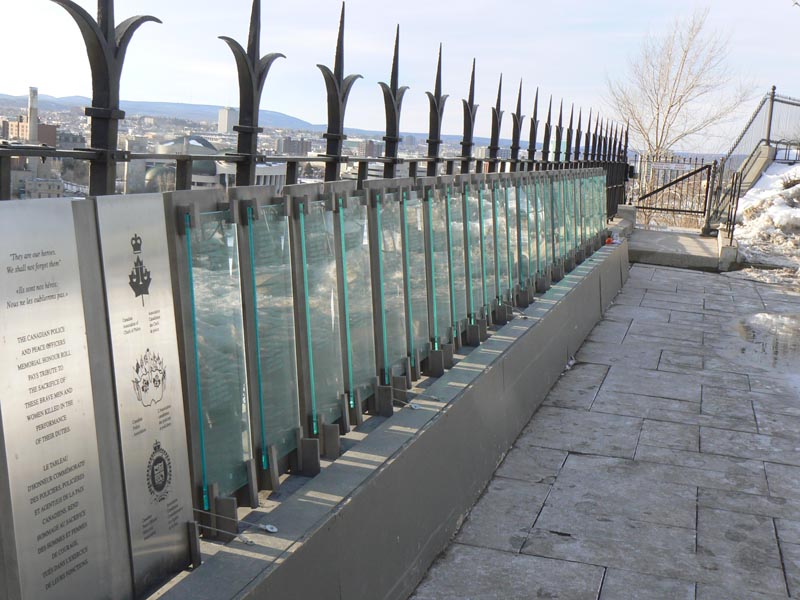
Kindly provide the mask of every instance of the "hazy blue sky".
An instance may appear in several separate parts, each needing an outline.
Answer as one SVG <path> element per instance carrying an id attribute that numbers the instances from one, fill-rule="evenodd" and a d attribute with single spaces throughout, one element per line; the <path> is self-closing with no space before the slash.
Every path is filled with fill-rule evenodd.
<path id="1" fill-rule="evenodd" d="M 755 96 L 761 96 L 773 83 L 786 95 L 799 95 L 797 32 L 800 28 L 800 9 L 789 0 L 636 0 L 563 1 L 517 0 L 495 1 L 347 0 L 345 71 L 365 76 L 354 87 L 346 117 L 346 126 L 383 129 L 383 106 L 378 81 L 388 81 L 395 25 L 401 25 L 400 82 L 409 86 L 400 127 L 405 131 L 426 131 L 428 105 L 424 92 L 433 88 L 437 47 L 443 42 L 443 88 L 450 98 L 445 115 L 445 133 L 461 132 L 461 98 L 466 97 L 471 59 L 477 57 L 477 134 L 489 136 L 491 107 L 495 103 L 499 74 L 504 76 L 503 108 L 508 116 L 514 108 L 518 83 L 523 78 L 523 113 L 531 115 L 535 87 L 540 87 L 540 99 L 550 96 L 611 116 L 603 101 L 606 77 L 617 77 L 646 34 L 667 30 L 674 19 L 706 6 L 710 7 L 709 26 L 731 37 L 731 66 L 753 86 Z M 245 43 L 251 0 L 116 0 L 117 21 L 139 13 L 158 16 L 164 24 L 145 24 L 137 33 L 129 51 L 122 82 L 122 99 L 237 105 L 238 96 L 235 68 L 229 49 L 216 35 L 229 35 Z M 337 0 L 263 0 L 262 53 L 280 51 L 288 57 L 275 63 L 266 85 L 262 106 L 318 123 L 326 122 L 325 88 L 316 63 L 332 65 L 341 2 Z M 90 71 L 78 30 L 64 10 L 46 0 L 0 0 L 2 19 L 0 92 L 20 95 L 31 85 L 52 96 L 91 95 Z M 722 149 L 731 143 L 725 136 L 703 142 L 704 150 Z M 503 137 L 510 137 L 511 117 L 504 118 Z M 94 15 L 95 0 L 77 0 Z M 742 121 L 729 126 L 730 136 Z M 742 113 L 752 112 L 754 101 Z"/>

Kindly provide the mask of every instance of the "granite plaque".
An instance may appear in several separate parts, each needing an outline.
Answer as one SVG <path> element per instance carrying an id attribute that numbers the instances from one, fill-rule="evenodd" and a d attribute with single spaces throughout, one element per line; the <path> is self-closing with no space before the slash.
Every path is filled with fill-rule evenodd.
<path id="1" fill-rule="evenodd" d="M 138 597 L 189 564 L 189 542 L 186 524 L 193 519 L 183 401 L 163 200 L 161 194 L 143 194 L 132 196 L 110 196 L 97 198 L 97 213 L 114 369 L 133 566 L 134 588 Z"/>
<path id="2" fill-rule="evenodd" d="M 5 445 L 6 465 L 0 465 L 0 477 L 7 476 L 7 485 L 0 485 L 10 497 L 11 515 L 0 515 L 0 539 L 7 536 L 5 547 L 13 535 L 17 569 L 0 588 L 25 599 L 86 598 L 106 598 L 110 596 L 103 506 L 88 352 L 72 205 L 68 198 L 0 202 L 0 401 L 0 419 Z"/>

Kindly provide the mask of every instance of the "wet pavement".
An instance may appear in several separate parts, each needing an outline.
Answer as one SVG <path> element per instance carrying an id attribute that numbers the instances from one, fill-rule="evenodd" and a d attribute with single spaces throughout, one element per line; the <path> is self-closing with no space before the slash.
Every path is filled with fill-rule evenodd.
<path id="1" fill-rule="evenodd" d="M 800 292 L 788 288 L 681 269 L 634 265 L 628 283 L 578 352 L 576 364 L 563 375 L 513 446 L 453 540 L 412 595 L 412 599 L 516 598 L 623 599 L 627 598 L 750 599 L 800 596 Z"/>

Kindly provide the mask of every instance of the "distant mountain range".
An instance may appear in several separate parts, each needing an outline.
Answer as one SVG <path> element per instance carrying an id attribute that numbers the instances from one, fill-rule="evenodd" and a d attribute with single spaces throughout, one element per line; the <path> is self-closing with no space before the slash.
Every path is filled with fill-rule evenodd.
<path id="1" fill-rule="evenodd" d="M 119 104 L 128 116 L 145 116 L 182 119 L 193 121 L 217 122 L 220 106 L 213 105 L 139 101 L 123 101 Z M 316 132 L 323 133 L 328 126 L 322 124 L 313 124 L 301 119 L 277 111 L 260 110 L 260 125 L 264 127 Z M 41 110 L 60 111 L 91 106 L 90 98 L 79 96 L 57 97 L 39 94 L 39 106 Z M 0 107 L 23 109 L 27 107 L 28 96 L 15 96 L 0 94 Z M 386 133 L 381 131 L 352 128 L 346 128 L 345 133 L 355 136 L 363 136 L 379 139 Z M 442 139 L 455 144 L 461 140 L 461 136 L 443 134 Z M 477 146 L 486 146 L 491 141 L 487 138 L 475 137 L 474 141 Z M 403 135 L 413 135 L 423 142 L 427 137 L 427 133 L 404 132 Z M 501 147 L 510 146 L 510 140 L 501 140 Z M 522 148 L 527 148 L 527 142 L 522 142 Z"/>

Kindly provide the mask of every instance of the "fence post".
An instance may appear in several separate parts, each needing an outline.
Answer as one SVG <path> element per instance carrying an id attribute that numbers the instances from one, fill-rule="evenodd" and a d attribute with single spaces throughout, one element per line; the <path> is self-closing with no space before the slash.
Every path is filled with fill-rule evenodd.
<path id="1" fill-rule="evenodd" d="M 347 102 L 351 88 L 360 75 L 352 75 L 344 76 L 344 30 L 345 8 L 344 2 L 342 7 L 333 72 L 325 65 L 317 65 L 322 73 L 327 88 L 328 120 L 327 132 L 322 136 L 327 140 L 325 157 L 332 159 L 325 165 L 325 181 L 337 181 L 340 176 L 340 166 L 344 161 L 342 155 L 343 142 L 346 137 L 343 131 L 344 116 Z"/>
<path id="2" fill-rule="evenodd" d="M 83 37 L 91 68 L 93 93 L 92 106 L 85 109 L 86 116 L 91 117 L 91 146 L 102 151 L 90 162 L 90 194 L 95 195 L 107 195 L 115 193 L 118 133 L 119 122 L 126 114 L 120 110 L 120 80 L 127 49 L 135 31 L 145 22 L 162 22 L 154 17 L 144 16 L 129 18 L 115 28 L 114 0 L 99 0 L 97 21 L 71 0 L 51 0 L 66 10 L 77 24 Z"/>
<path id="3" fill-rule="evenodd" d="M 473 59 L 472 71 L 471 76 L 468 100 L 463 100 L 464 122 L 463 138 L 461 144 L 462 148 L 461 167 L 461 173 L 468 173 L 472 159 L 473 137 L 476 113 L 478 106 L 474 104 L 475 70 L 475 59 Z"/>
<path id="4" fill-rule="evenodd" d="M 711 229 L 710 224 L 712 209 L 712 205 L 715 195 L 714 191 L 717 174 L 717 162 L 715 159 L 710 167 L 706 188 L 705 207 L 705 215 L 704 224 L 701 230 L 701 236 L 711 236 Z"/>
<path id="5" fill-rule="evenodd" d="M 497 158 L 499 151 L 499 145 L 500 131 L 502 123 L 503 112 L 501 108 L 502 80 L 502 73 L 500 76 L 497 99 L 496 106 L 492 108 L 492 125 L 490 143 L 488 149 L 489 151 L 488 172 L 492 173 L 498 170 Z"/>
<path id="6" fill-rule="evenodd" d="M 261 9 L 260 0 L 254 0 L 252 7 L 247 50 L 231 38 L 224 36 L 219 37 L 227 43 L 236 60 L 240 95 L 239 112 L 239 123 L 232 128 L 238 133 L 237 152 L 248 158 L 236 164 L 236 186 L 254 185 L 256 180 L 256 165 L 258 134 L 264 130 L 259 125 L 259 110 L 263 87 L 272 64 L 277 58 L 286 58 L 283 54 L 273 53 L 260 57 Z"/>
<path id="7" fill-rule="evenodd" d="M 773 85 L 769 94 L 769 100 L 767 116 L 766 122 L 765 143 L 766 147 L 770 145 L 771 135 L 771 131 L 773 116 L 773 111 L 775 99 L 776 86 Z"/>
<path id="8" fill-rule="evenodd" d="M 389 85 L 379 82 L 384 98 L 386 122 L 386 134 L 383 138 L 385 142 L 385 158 L 389 160 L 384 164 L 384 178 L 392 178 L 396 176 L 398 149 L 400 139 L 400 119 L 403 97 L 408 88 L 405 86 L 399 87 L 399 24 L 397 27 L 390 81 Z M 361 174 L 359 168 L 359 180 L 361 180 Z"/>

